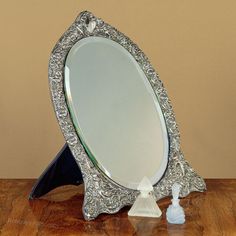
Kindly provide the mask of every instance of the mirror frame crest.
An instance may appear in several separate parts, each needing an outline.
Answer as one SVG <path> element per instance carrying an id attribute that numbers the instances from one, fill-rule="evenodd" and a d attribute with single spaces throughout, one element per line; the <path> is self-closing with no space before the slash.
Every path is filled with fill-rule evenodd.
<path id="1" fill-rule="evenodd" d="M 122 33 L 88 11 L 85 11 L 80 13 L 73 23 L 57 42 L 51 54 L 49 62 L 49 82 L 52 100 L 59 125 L 67 143 L 82 173 L 84 184 L 84 192 L 83 213 L 85 220 L 92 220 L 102 213 L 108 213 L 110 214 L 118 212 L 121 208 L 127 205 L 132 205 L 139 191 L 126 188 L 116 183 L 104 174 L 91 160 L 88 156 L 79 138 L 70 115 L 66 99 L 64 88 L 64 68 L 67 55 L 75 43 L 86 37 L 96 36 L 110 39 L 118 43 L 126 49 L 135 59 L 144 72 L 152 87 L 157 97 L 165 119 L 170 145 L 167 168 L 162 178 L 154 187 L 154 194 L 157 200 L 165 197 L 171 195 L 171 188 L 174 182 L 178 182 L 182 185 L 180 196 L 184 197 L 193 191 L 204 191 L 206 187 L 204 180 L 195 172 L 184 158 L 183 154 L 180 148 L 180 136 L 172 107 L 166 91 L 158 75 L 143 52 L 140 50 L 138 46 Z"/>

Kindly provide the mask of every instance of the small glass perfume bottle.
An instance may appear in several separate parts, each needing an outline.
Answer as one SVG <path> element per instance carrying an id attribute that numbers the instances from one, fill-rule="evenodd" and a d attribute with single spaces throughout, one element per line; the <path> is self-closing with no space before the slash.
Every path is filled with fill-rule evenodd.
<path id="1" fill-rule="evenodd" d="M 172 187 L 172 193 L 173 199 L 171 200 L 172 202 L 171 206 L 170 204 L 169 206 L 166 213 L 167 219 L 168 222 L 172 224 L 183 224 L 185 221 L 185 214 L 183 209 L 179 204 L 180 199 L 178 199 L 180 191 L 181 185 L 177 183 L 174 183 Z"/>
<path id="2" fill-rule="evenodd" d="M 138 191 L 139 189 L 140 193 L 136 199 L 133 205 L 129 211 L 128 214 L 130 216 L 153 217 L 159 217 L 163 214 L 162 213 L 156 202 L 156 201 L 153 195 L 152 196 L 153 187 L 148 178 L 146 177 L 144 177 L 140 183 L 137 189 Z"/>

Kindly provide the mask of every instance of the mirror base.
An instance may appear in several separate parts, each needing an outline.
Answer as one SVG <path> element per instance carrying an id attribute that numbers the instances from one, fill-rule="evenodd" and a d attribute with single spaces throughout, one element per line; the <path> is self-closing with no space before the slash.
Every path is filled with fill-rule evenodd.
<path id="1" fill-rule="evenodd" d="M 91 220 L 95 219 L 98 215 L 102 213 L 106 213 L 113 214 L 117 212 L 123 207 L 132 205 L 136 199 L 139 193 L 139 191 L 126 188 L 118 185 L 99 171 L 99 170 L 92 165 L 86 162 L 86 164 L 81 161 L 83 167 L 82 172 L 85 173 L 84 178 L 84 185 L 85 191 L 83 207 L 83 212 L 85 220 Z M 202 192 L 206 190 L 206 185 L 203 178 L 199 176 L 184 158 L 183 154 L 181 151 L 169 160 L 168 167 L 161 180 L 157 184 L 153 186 L 153 193 L 156 201 L 166 197 L 171 196 L 172 188 L 173 184 L 177 183 L 181 185 L 180 198 L 185 197 L 192 192 Z"/>
<path id="2" fill-rule="evenodd" d="M 83 180 L 81 172 L 67 144 L 65 144 L 55 158 L 49 165 L 41 175 L 32 189 L 30 195 L 29 194 L 29 199 L 33 199 L 38 198 L 49 192 L 57 187 L 65 185 L 78 185 L 84 182 L 83 181 Z"/>

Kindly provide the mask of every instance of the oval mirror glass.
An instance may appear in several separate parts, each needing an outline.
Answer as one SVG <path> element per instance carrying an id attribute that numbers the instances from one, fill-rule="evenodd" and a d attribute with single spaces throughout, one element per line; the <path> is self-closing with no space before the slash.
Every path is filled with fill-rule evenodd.
<path id="1" fill-rule="evenodd" d="M 65 91 L 68 105 L 73 122 L 79 137 L 90 158 L 96 166 L 115 182 L 128 188 L 135 189 L 144 176 L 148 177 L 153 185 L 159 181 L 164 173 L 167 166 L 169 146 L 167 130 L 164 118 L 156 96 L 149 82 L 141 68 L 130 53 L 123 47 L 119 44 L 111 40 L 100 37 L 87 37 L 77 42 L 70 50 L 65 63 Z"/>

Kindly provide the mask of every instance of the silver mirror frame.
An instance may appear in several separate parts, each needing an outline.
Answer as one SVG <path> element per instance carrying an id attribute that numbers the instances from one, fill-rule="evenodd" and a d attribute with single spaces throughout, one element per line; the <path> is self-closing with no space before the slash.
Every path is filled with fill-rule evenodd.
<path id="1" fill-rule="evenodd" d="M 132 205 L 138 194 L 137 190 L 129 189 L 119 185 L 104 174 L 88 156 L 79 138 L 71 117 L 69 111 L 64 90 L 64 67 L 67 55 L 74 44 L 83 38 L 94 36 L 104 37 L 113 40 L 121 45 L 132 54 L 146 75 L 157 97 L 165 119 L 169 138 L 170 150 L 169 148 L 168 166 L 162 178 L 154 187 L 154 194 L 157 200 L 165 197 L 171 195 L 171 188 L 174 182 L 178 182 L 182 185 L 180 196 L 185 198 L 190 192 L 197 191 L 203 192 L 206 188 L 204 180 L 195 172 L 184 158 L 183 154 L 180 148 L 180 136 L 172 107 L 166 91 L 158 75 L 143 52 L 139 48 L 138 46 L 122 33 L 99 18 L 95 17 L 91 12 L 83 11 L 76 19 L 56 44 L 51 54 L 49 64 L 49 81 L 51 97 L 58 122 L 67 143 L 82 173 L 84 184 L 84 192 L 83 213 L 85 220 L 92 220 L 102 213 L 108 213 L 110 214 L 118 212 L 121 208 L 127 205 Z"/>

